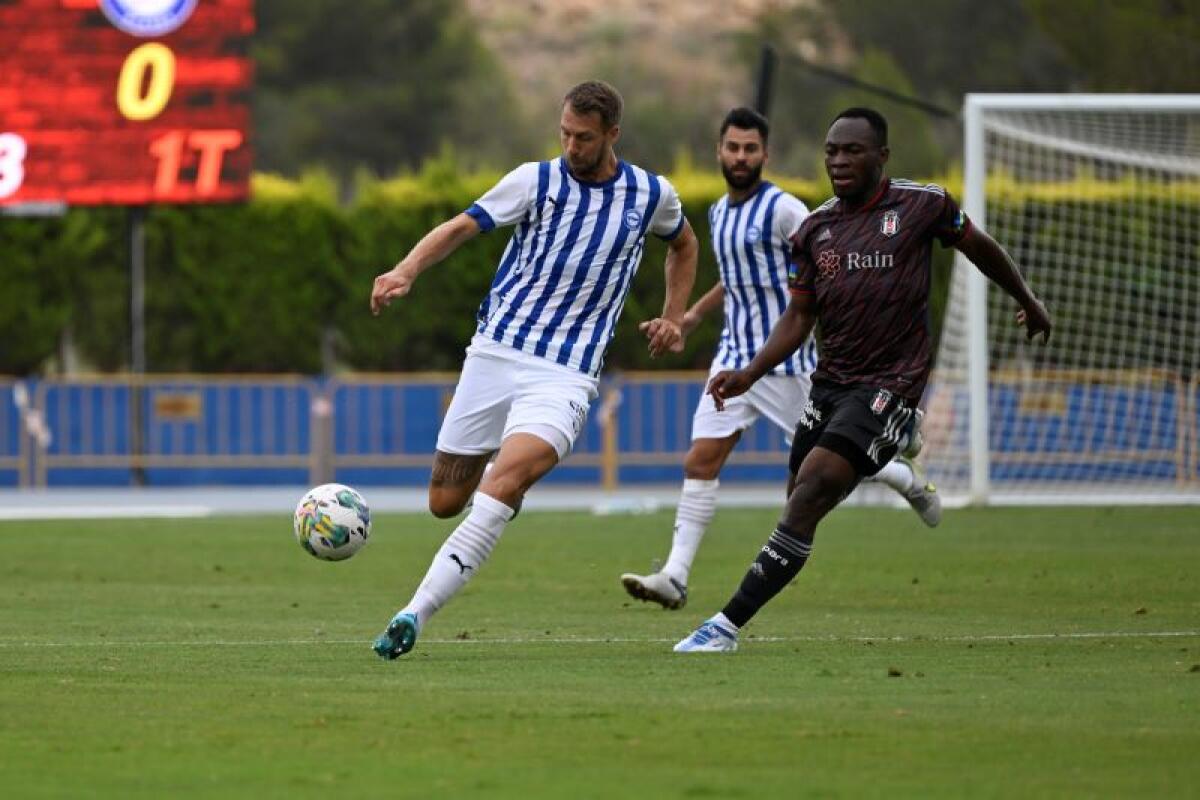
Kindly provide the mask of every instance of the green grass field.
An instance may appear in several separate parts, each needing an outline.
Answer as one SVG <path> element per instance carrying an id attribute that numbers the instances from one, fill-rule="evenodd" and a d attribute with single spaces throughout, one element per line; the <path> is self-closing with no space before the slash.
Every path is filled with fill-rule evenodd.
<path id="1" fill-rule="evenodd" d="M 674 656 L 670 645 L 724 603 L 777 517 L 775 511 L 721 511 L 697 562 L 689 607 L 674 613 L 628 600 L 616 578 L 665 553 L 672 517 L 528 513 L 511 525 L 483 573 L 426 628 L 414 652 L 393 663 L 378 661 L 368 644 L 414 587 L 450 526 L 426 516 L 380 516 L 370 546 L 348 563 L 318 563 L 294 544 L 288 518 L 0 523 L 0 788 L 3 797 L 739 797 L 1196 797 L 1200 787 L 1200 509 L 998 509 L 951 512 L 934 532 L 903 511 L 844 509 L 825 522 L 806 571 L 744 632 L 742 650 L 732 655 Z"/>

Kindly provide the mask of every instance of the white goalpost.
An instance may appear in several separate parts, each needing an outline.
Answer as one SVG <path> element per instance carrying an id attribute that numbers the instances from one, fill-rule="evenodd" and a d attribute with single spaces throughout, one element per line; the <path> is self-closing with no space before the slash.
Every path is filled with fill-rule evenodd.
<path id="1" fill-rule="evenodd" d="M 955 262 L 931 388 L 927 396 L 925 466 L 948 499 L 978 503 L 1200 503 L 1200 115 L 1200 95 L 971 95 L 965 101 L 964 210 L 1008 250 L 1050 311 L 1056 327 L 1048 346 L 1027 342 L 1015 322 L 1016 304 L 960 256 Z"/>

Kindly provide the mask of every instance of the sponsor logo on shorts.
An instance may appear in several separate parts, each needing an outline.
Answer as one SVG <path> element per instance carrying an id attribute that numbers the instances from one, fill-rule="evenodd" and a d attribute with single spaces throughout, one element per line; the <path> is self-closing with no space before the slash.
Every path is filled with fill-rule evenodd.
<path id="1" fill-rule="evenodd" d="M 584 426 L 588 412 L 587 406 L 570 400 L 570 406 L 572 414 L 572 424 L 574 436 L 578 437 Z"/>
<path id="2" fill-rule="evenodd" d="M 822 422 L 822 415 L 811 400 L 808 400 L 801 412 L 800 424 L 809 429 L 813 429 Z"/>

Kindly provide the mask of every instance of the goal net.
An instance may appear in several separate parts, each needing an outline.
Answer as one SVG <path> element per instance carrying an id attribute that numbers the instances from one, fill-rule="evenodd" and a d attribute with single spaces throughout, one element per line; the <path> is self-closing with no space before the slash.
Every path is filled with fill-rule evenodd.
<path id="1" fill-rule="evenodd" d="M 966 102 L 964 210 L 1007 249 L 1050 311 L 1055 327 L 1049 346 L 1028 342 L 1015 321 L 1016 304 L 959 255 L 954 267 L 933 380 L 926 401 L 926 467 L 944 494 L 977 502 L 1062 503 L 1200 502 L 1200 447 L 1197 433 L 1200 410 L 1200 96 L 1077 95 L 1073 96 L 969 95 Z"/>

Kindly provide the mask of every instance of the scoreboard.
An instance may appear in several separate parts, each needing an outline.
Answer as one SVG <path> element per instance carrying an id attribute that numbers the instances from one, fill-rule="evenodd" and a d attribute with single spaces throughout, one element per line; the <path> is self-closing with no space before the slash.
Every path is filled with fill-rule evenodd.
<path id="1" fill-rule="evenodd" d="M 252 161 L 249 141 L 253 66 L 247 52 L 254 29 L 253 0 L 0 0 L 0 206 L 81 205 L 224 202 L 247 198 Z"/>

